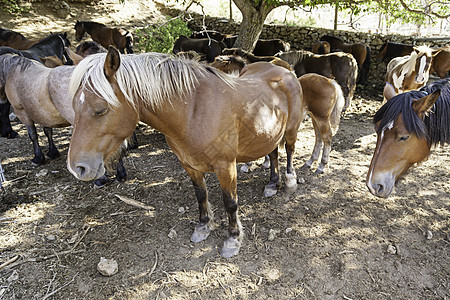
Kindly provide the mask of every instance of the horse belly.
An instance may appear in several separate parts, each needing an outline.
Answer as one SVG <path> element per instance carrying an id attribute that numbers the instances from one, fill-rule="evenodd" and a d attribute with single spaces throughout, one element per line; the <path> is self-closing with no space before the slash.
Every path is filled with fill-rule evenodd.
<path id="1" fill-rule="evenodd" d="M 243 162 L 250 161 L 264 156 L 268 154 L 276 148 L 283 138 L 286 127 L 287 119 L 287 112 L 280 109 L 264 109 L 264 107 L 259 109 L 258 116 L 251 120 L 244 118 L 240 120 L 240 124 L 238 145 L 237 162 Z"/>

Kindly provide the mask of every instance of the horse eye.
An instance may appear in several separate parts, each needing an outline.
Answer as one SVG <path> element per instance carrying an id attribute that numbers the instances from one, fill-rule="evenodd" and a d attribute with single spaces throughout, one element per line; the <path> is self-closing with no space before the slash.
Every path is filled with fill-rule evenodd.
<path id="1" fill-rule="evenodd" d="M 96 116 L 100 116 L 106 114 L 106 113 L 108 109 L 109 108 L 105 108 L 94 112 L 95 117 Z"/>
<path id="2" fill-rule="evenodd" d="M 406 141 L 409 137 L 409 135 L 404 135 L 406 136 L 402 136 L 397 140 L 401 142 L 402 141 Z"/>

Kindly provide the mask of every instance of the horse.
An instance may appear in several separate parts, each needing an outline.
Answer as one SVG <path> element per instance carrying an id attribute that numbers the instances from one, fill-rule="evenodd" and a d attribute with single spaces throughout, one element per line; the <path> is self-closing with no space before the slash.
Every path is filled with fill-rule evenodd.
<path id="1" fill-rule="evenodd" d="M 311 52 L 315 54 L 326 54 L 330 53 L 331 49 L 330 43 L 329 43 L 325 41 L 316 41 L 312 46 Z"/>
<path id="2" fill-rule="evenodd" d="M 23 50 L 17 50 L 10 47 L 0 47 L 0 55 L 8 53 L 16 54 L 25 57 L 35 60 L 40 61 L 40 57 L 55 56 L 59 59 L 66 62 L 68 64 L 73 64 L 72 60 L 65 51 L 65 47 L 70 47 L 70 42 L 67 38 L 67 33 L 62 34 L 52 34 L 33 45 L 29 49 Z M 15 138 L 18 134 L 12 128 L 9 118 L 9 112 L 11 107 L 10 103 L 6 100 L 6 96 L 1 91 L 0 96 L 0 122 L 1 128 L 0 132 L 2 137 Z"/>
<path id="3" fill-rule="evenodd" d="M 13 48 L 19 50 L 26 50 L 39 41 L 40 40 L 30 40 L 20 33 L 15 31 L 3 28 L 0 27 L 0 46 L 5 46 Z"/>
<path id="4" fill-rule="evenodd" d="M 74 123 L 75 115 L 72 105 L 72 100 L 69 96 L 68 91 L 69 80 L 74 68 L 73 66 L 64 66 L 53 68 L 48 68 L 36 61 L 15 55 L 11 54 L 0 55 L 0 90 L 5 93 L 17 116 L 25 125 L 29 136 L 33 144 L 34 156 L 31 162 L 35 165 L 41 165 L 45 162 L 45 158 L 38 141 L 38 135 L 36 130 L 35 123 L 41 124 L 44 128 L 44 132 L 48 140 L 49 149 L 47 156 L 52 159 L 57 158 L 60 154 L 53 141 L 53 128 L 67 127 Z M 126 179 L 126 172 L 120 159 L 117 168 L 117 180 L 122 181 Z M 105 176 L 94 182 L 96 186 L 102 186 L 108 181 L 108 177 Z"/>
<path id="5" fill-rule="evenodd" d="M 300 50 L 298 51 L 291 51 L 277 54 L 276 56 L 289 63 L 294 68 L 295 74 L 299 77 L 307 73 L 316 73 L 332 79 L 336 80 L 341 87 L 345 98 L 345 104 L 343 109 L 343 113 L 348 107 L 353 97 L 356 86 L 356 82 L 358 70 L 356 61 L 352 55 L 342 52 L 336 52 L 323 55 L 318 55 L 308 51 Z"/>
<path id="6" fill-rule="evenodd" d="M 85 41 L 81 43 L 76 47 L 75 53 L 83 58 L 89 55 L 99 53 L 106 53 L 107 51 L 106 49 L 96 42 L 94 41 Z"/>
<path id="7" fill-rule="evenodd" d="M 196 31 L 192 32 L 190 38 L 199 39 L 204 38 L 208 38 L 213 39 L 217 41 L 224 41 L 225 38 L 231 35 L 224 34 L 218 31 L 212 30 L 203 30 L 201 31 Z"/>
<path id="8" fill-rule="evenodd" d="M 447 46 L 434 51 L 440 51 L 432 58 L 430 73 L 434 73 L 434 72 L 442 79 L 446 77 L 450 71 L 450 46 Z"/>
<path id="9" fill-rule="evenodd" d="M 311 117 L 315 133 L 316 140 L 314 148 L 310 158 L 301 168 L 310 168 L 315 161 L 317 160 L 322 148 L 322 157 L 318 168 L 316 169 L 315 174 L 322 174 L 329 160 L 329 156 L 331 148 L 332 137 L 337 130 L 340 122 L 340 118 L 345 102 L 341 87 L 336 81 L 315 73 L 311 73 L 300 76 L 298 79 L 301 85 L 303 93 L 301 114 L 303 120 L 308 112 Z M 239 56 L 219 56 L 212 65 L 227 73 L 233 73 L 238 72 L 249 63 Z M 241 168 L 241 172 L 247 172 L 251 163 L 246 163 Z M 275 65 L 278 61 L 270 61 Z M 268 161 L 266 156 L 266 160 L 263 166 Z M 222 57 L 223 60 L 217 59 Z M 289 66 L 288 70 L 292 70 Z"/>
<path id="10" fill-rule="evenodd" d="M 173 48 L 173 53 L 176 54 L 179 52 L 192 51 L 202 54 L 206 55 L 207 62 L 213 62 L 215 57 L 221 54 L 223 49 L 226 47 L 223 42 L 219 42 L 213 39 L 207 38 L 189 38 L 181 34 L 175 42 Z"/>
<path id="11" fill-rule="evenodd" d="M 351 54 L 356 59 L 358 66 L 360 75 L 357 83 L 366 84 L 367 82 L 369 72 L 371 55 L 371 48 L 365 44 L 361 43 L 357 43 L 349 44 L 351 43 L 346 43 L 339 38 L 334 36 L 329 35 L 325 35 L 320 38 L 321 41 L 325 41 L 329 43 L 331 48 L 331 52 L 338 51 L 342 51 Z"/>
<path id="12" fill-rule="evenodd" d="M 377 57 L 378 61 L 383 61 L 387 63 L 396 57 L 400 57 L 410 55 L 413 50 L 414 46 L 412 45 L 405 44 L 386 41 L 380 49 L 378 54 Z"/>
<path id="13" fill-rule="evenodd" d="M 132 132 L 138 121 L 142 121 L 164 134 L 167 142 L 192 180 L 200 211 L 199 221 L 190 240 L 197 243 L 207 238 L 213 227 L 213 216 L 207 197 L 205 172 L 216 172 L 221 187 L 224 205 L 229 219 L 228 235 L 221 250 L 222 257 L 231 257 L 238 254 L 242 241 L 242 231 L 238 215 L 236 163 L 254 160 L 269 153 L 271 160 L 270 182 L 265 187 L 276 190 L 279 183 L 278 146 L 283 140 L 287 152 L 286 185 L 289 191 L 296 187 L 296 177 L 292 159 L 300 120 L 302 91 L 297 79 L 290 71 L 266 62 L 258 62 L 244 67 L 239 77 L 235 78 L 199 62 L 157 53 L 147 53 L 130 56 L 123 56 L 111 46 L 106 56 L 101 54 L 88 56 L 76 68 L 70 83 L 70 93 L 74 96 L 75 124 L 70 144 L 67 165 L 70 172 L 79 180 L 90 180 L 102 175 L 108 161 L 120 147 L 124 138 Z M 97 126 L 98 122 L 104 122 L 107 126 Z"/>
<path id="14" fill-rule="evenodd" d="M 290 44 L 280 39 L 258 39 L 258 40 L 253 51 L 252 51 L 254 55 L 259 56 L 273 56 L 278 53 L 281 52 L 286 52 L 290 50 Z"/>
<path id="15" fill-rule="evenodd" d="M 260 61 L 264 61 L 271 62 L 271 63 L 285 68 L 291 71 L 293 71 L 293 70 L 290 64 L 277 57 L 271 56 L 257 56 L 253 54 L 250 52 L 243 50 L 240 48 L 227 48 L 222 51 L 222 55 L 235 56 L 242 57 L 245 61 L 246 65 L 247 64 Z"/>
<path id="16" fill-rule="evenodd" d="M 118 48 L 121 53 L 125 53 L 125 49 L 129 55 L 130 54 L 133 53 L 133 37 L 131 33 L 127 30 L 123 28 L 110 28 L 103 24 L 97 22 L 87 21 L 79 21 L 77 20 L 74 28 L 76 32 L 76 41 L 80 42 L 82 39 L 85 33 L 89 34 L 93 40 L 101 45 L 106 48 L 112 45 Z"/>
<path id="17" fill-rule="evenodd" d="M 52 68 L 64 65 L 66 64 L 56 56 L 52 55 L 54 56 L 39 57 L 40 61 L 47 67 Z M 73 63 L 73 65 L 77 65 L 83 58 L 77 54 L 67 47 L 66 48 L 65 50 L 67 54 L 72 59 Z"/>
<path id="18" fill-rule="evenodd" d="M 411 91 L 397 95 L 388 101 L 378 110 L 373 119 L 377 136 L 376 146 L 366 178 L 366 184 L 370 192 L 377 197 L 387 198 L 392 192 L 396 182 L 413 164 L 421 162 L 429 155 L 431 147 L 440 144 L 450 143 L 450 79 L 445 79 L 426 86 L 419 91 Z"/>
<path id="19" fill-rule="evenodd" d="M 387 69 L 385 77 L 385 81 L 393 86 L 397 94 L 412 90 L 416 90 L 423 86 L 427 83 L 431 66 L 431 62 L 434 56 L 440 52 L 435 52 L 430 48 L 426 46 L 416 46 L 409 56 L 397 57 L 391 60 L 387 66 Z"/>

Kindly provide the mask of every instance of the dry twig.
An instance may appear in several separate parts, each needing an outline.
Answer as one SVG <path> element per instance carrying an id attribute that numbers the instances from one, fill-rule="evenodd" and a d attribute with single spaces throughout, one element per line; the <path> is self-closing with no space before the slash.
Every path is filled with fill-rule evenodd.
<path id="1" fill-rule="evenodd" d="M 120 196 L 122 195 L 115 194 L 116 197 L 120 200 L 130 205 L 147 210 L 155 210 L 155 207 L 144 204 L 143 203 L 125 196 Z"/>
<path id="2" fill-rule="evenodd" d="M 52 296 L 70 284 L 75 280 L 75 278 L 78 274 L 77 272 L 72 279 L 68 282 L 52 292 L 46 295 L 41 299 L 44 300 L 45 300 Z"/>

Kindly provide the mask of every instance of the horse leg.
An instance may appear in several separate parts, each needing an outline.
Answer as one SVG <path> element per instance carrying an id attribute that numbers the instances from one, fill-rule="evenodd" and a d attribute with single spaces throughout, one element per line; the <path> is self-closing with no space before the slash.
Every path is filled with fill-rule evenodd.
<path id="1" fill-rule="evenodd" d="M 313 151 L 310 158 L 309 159 L 301 168 L 310 168 L 314 162 L 318 159 L 323 143 L 322 137 L 316 120 L 313 115 L 311 119 L 312 119 L 313 126 L 315 133 L 315 143 Z"/>
<path id="2" fill-rule="evenodd" d="M 38 165 L 42 165 L 45 161 L 45 157 L 42 152 L 40 146 L 38 142 L 38 136 L 35 125 L 31 124 L 32 125 L 26 125 L 26 128 L 29 136 L 33 144 L 34 154 L 34 158 L 31 160 L 33 164 Z"/>
<path id="3" fill-rule="evenodd" d="M 2 137 L 14 138 L 18 136 L 18 133 L 13 130 L 11 124 L 9 117 L 9 114 L 11 105 L 8 100 L 3 103 L 0 103 L 0 117 L 1 131 L 0 133 Z"/>
<path id="4" fill-rule="evenodd" d="M 124 166 L 122 157 L 120 157 L 118 161 L 117 167 L 116 172 L 117 170 L 116 176 L 116 180 L 119 182 L 127 181 L 126 180 L 127 175 L 126 170 Z"/>
<path id="5" fill-rule="evenodd" d="M 264 195 L 265 197 L 269 197 L 274 196 L 277 192 L 279 184 L 279 174 L 278 153 L 278 147 L 277 147 L 269 154 L 270 162 L 270 181 L 265 187 L 264 191 Z"/>
<path id="6" fill-rule="evenodd" d="M 204 180 L 205 173 L 191 168 L 183 164 L 181 164 L 191 178 L 193 185 L 195 194 L 198 202 L 199 208 L 199 223 L 195 227 L 194 231 L 190 239 L 193 242 L 200 242 L 206 239 L 214 228 L 214 216 L 209 204 L 208 200 L 208 196 L 205 179 Z"/>
<path id="7" fill-rule="evenodd" d="M 235 161 L 224 167 L 219 167 L 216 171 L 221 187 L 224 206 L 227 213 L 229 222 L 228 231 L 229 234 L 221 250 L 222 257 L 228 258 L 238 254 L 241 246 L 242 236 L 243 236 L 241 224 L 239 220 L 238 213 L 237 183 L 237 176 L 236 163 Z"/>
<path id="8" fill-rule="evenodd" d="M 138 142 L 136 132 L 135 130 L 130 138 L 129 137 L 127 149 L 137 149 L 138 147 Z"/>
<path id="9" fill-rule="evenodd" d="M 44 127 L 44 132 L 48 140 L 49 147 L 49 151 L 47 152 L 47 156 L 52 159 L 58 158 L 60 154 L 54 143 L 52 135 L 53 133 L 53 129 L 50 127 Z"/>
<path id="10" fill-rule="evenodd" d="M 319 122 L 319 129 L 320 133 L 323 143 L 323 148 L 321 161 L 319 165 L 319 166 L 315 172 L 315 174 L 323 174 L 326 166 L 329 160 L 329 158 L 331 150 L 332 132 L 329 120 Z"/>
<path id="11" fill-rule="evenodd" d="M 295 169 L 293 163 L 293 156 L 295 149 L 295 144 L 297 137 L 298 126 L 293 129 L 288 127 L 285 133 L 285 148 L 287 156 L 287 162 L 285 176 L 285 183 L 287 192 L 292 192 L 296 190 L 297 186 L 297 179 Z"/>

